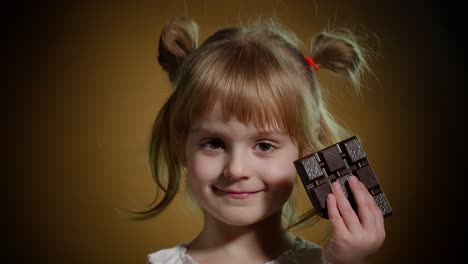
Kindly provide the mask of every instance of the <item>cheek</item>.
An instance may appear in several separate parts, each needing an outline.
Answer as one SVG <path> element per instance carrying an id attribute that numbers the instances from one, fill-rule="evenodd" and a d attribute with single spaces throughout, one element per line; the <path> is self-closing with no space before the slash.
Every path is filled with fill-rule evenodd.
<path id="1" fill-rule="evenodd" d="M 293 191 L 295 182 L 296 173 L 295 168 L 287 165 L 279 166 L 270 167 L 266 173 L 268 173 L 268 177 L 266 177 L 265 182 L 269 188 L 268 194 L 272 206 L 281 206 L 285 204 L 291 195 Z"/>
<path id="2" fill-rule="evenodd" d="M 216 159 L 194 155 L 188 158 L 187 168 L 188 172 L 188 180 L 189 186 L 193 191 L 197 191 L 194 189 L 199 189 L 209 185 L 211 183 L 220 175 L 221 169 L 218 162 L 216 162 Z"/>
<path id="3" fill-rule="evenodd" d="M 294 166 L 292 162 L 287 161 L 283 160 L 278 160 L 274 166 L 265 166 L 264 174 L 268 176 L 264 179 L 270 187 L 278 190 L 282 190 L 287 191 L 293 188 L 296 175 L 296 171 Z"/>
<path id="4" fill-rule="evenodd" d="M 291 148 L 290 150 L 284 153 L 276 159 L 269 162 L 269 166 L 264 166 L 264 173 L 269 177 L 265 177 L 265 180 L 270 187 L 276 191 L 282 193 L 291 193 L 294 186 L 297 173 L 294 164 L 294 160 L 296 160 L 298 156 L 298 152 L 297 148 Z"/>

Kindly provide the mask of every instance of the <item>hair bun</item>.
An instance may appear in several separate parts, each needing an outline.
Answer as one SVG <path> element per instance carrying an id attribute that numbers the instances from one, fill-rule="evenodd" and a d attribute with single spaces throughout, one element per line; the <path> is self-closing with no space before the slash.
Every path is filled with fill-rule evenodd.
<path id="1" fill-rule="evenodd" d="M 159 50 L 158 61 L 164 70 L 168 72 L 170 81 L 173 82 L 178 71 L 180 64 L 186 56 L 190 54 L 193 50 L 197 48 L 199 29 L 197 23 L 188 17 L 176 17 L 164 27 L 161 33 L 159 41 Z"/>
<path id="2" fill-rule="evenodd" d="M 315 42 L 313 46 L 311 56 L 320 68 L 328 69 L 339 74 L 344 75 L 350 79 L 353 85 L 359 92 L 360 80 L 363 74 L 371 72 L 368 66 L 368 62 L 371 51 L 363 47 L 362 43 L 359 43 L 359 36 L 347 29 L 342 29 L 340 30 L 322 32 L 315 38 Z"/>

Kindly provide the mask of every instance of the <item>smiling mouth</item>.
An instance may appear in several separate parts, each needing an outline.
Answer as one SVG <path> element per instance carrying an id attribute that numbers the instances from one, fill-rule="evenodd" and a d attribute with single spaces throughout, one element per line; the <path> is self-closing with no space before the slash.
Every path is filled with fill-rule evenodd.
<path id="1" fill-rule="evenodd" d="M 215 192 L 224 196 L 225 196 L 236 199 L 243 199 L 253 196 L 261 191 L 262 190 L 256 191 L 239 191 L 223 190 L 213 187 L 213 188 Z"/>

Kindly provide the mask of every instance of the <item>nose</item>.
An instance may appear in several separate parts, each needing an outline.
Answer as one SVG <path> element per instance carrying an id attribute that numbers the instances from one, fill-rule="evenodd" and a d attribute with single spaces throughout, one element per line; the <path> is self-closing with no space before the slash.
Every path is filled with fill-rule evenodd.
<path id="1" fill-rule="evenodd" d="M 247 179 L 249 178 L 249 172 L 248 170 L 249 166 L 248 162 L 249 158 L 247 153 L 243 153 L 242 151 L 238 150 L 233 150 L 226 156 L 226 160 L 224 169 L 223 173 L 225 177 L 231 178 L 236 180 Z"/>

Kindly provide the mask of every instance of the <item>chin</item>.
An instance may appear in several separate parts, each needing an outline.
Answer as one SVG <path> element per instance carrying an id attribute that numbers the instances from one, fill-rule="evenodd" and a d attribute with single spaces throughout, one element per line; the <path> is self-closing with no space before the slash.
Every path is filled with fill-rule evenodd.
<path id="1" fill-rule="evenodd" d="M 218 219 L 228 225 L 235 226 L 248 226 L 256 223 L 260 221 L 260 219 L 245 218 L 241 218 L 237 217 L 238 218 L 230 218 Z"/>
<path id="2" fill-rule="evenodd" d="M 274 213 L 267 214 L 259 213 L 258 214 L 258 210 L 254 212 L 246 210 L 243 210 L 241 213 L 237 210 L 232 210 L 234 211 L 224 212 L 218 216 L 218 220 L 226 224 L 234 226 L 247 226 L 255 224 L 264 220 L 274 214 Z"/>

